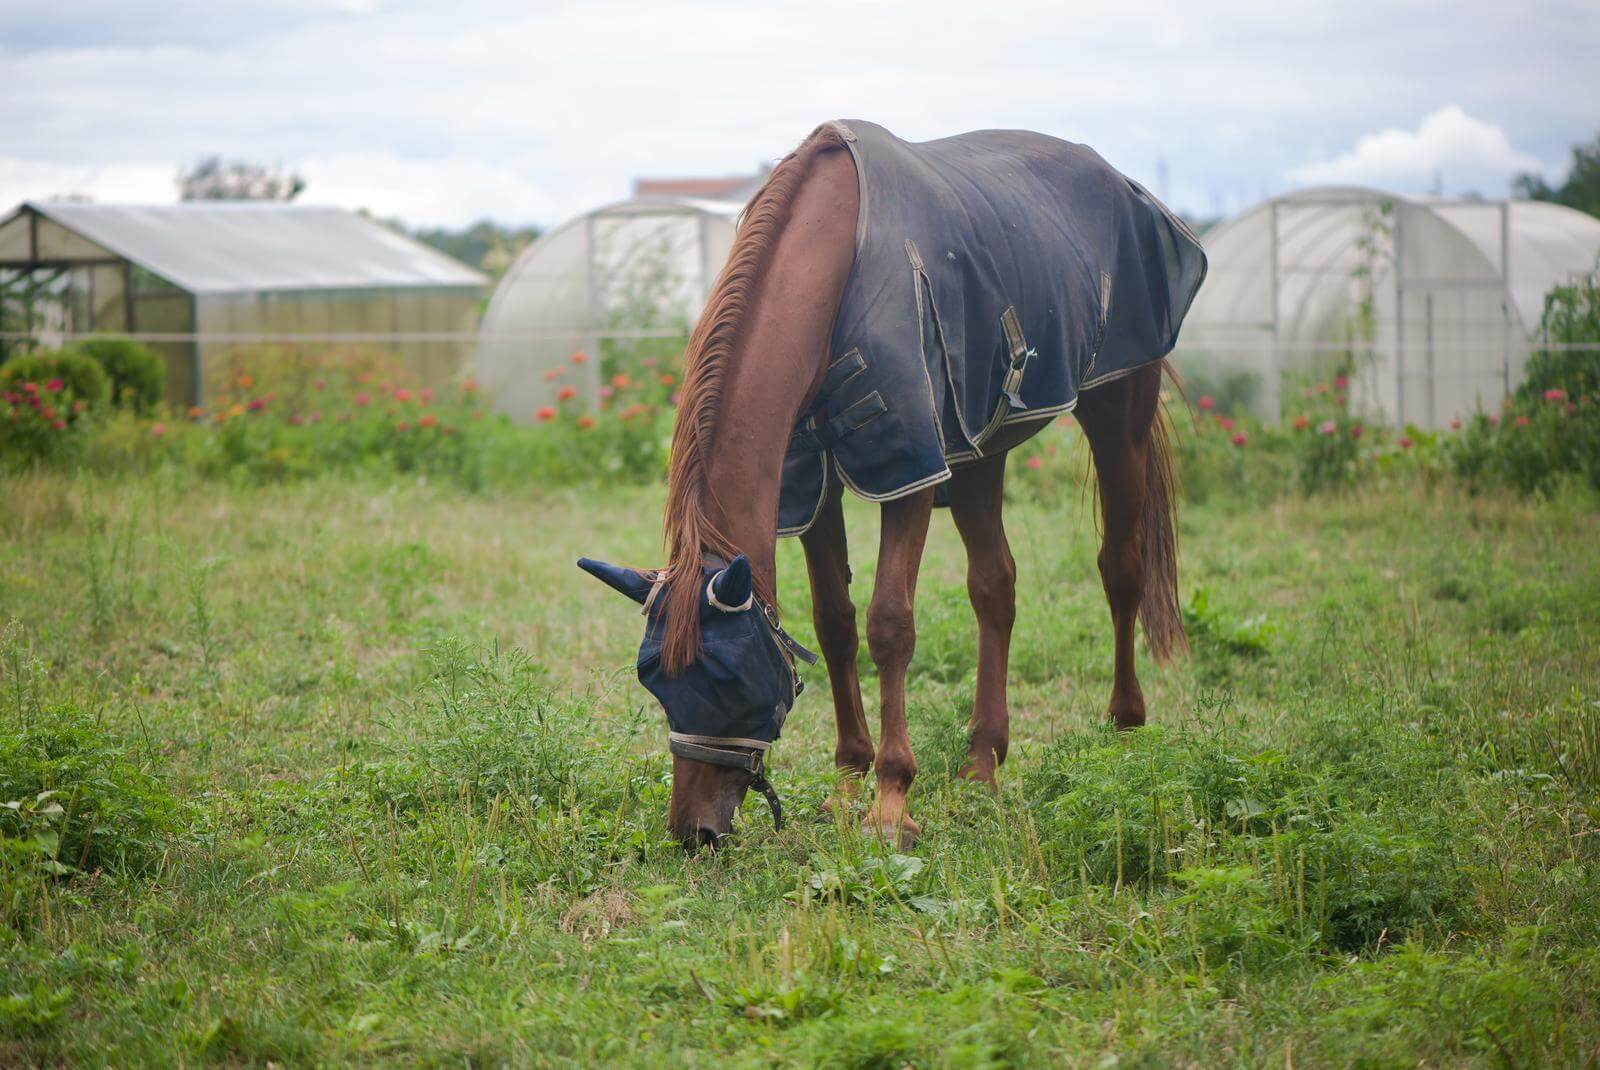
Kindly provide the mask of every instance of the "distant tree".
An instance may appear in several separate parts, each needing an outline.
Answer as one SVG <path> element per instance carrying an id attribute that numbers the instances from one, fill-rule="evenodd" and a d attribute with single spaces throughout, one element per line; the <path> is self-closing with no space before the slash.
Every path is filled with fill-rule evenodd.
<path id="1" fill-rule="evenodd" d="M 1515 196 L 1524 199 L 1559 203 L 1600 217 L 1600 133 L 1587 142 L 1574 145 L 1572 149 L 1572 161 L 1565 181 L 1559 187 L 1553 187 L 1540 175 L 1529 173 L 1520 174 L 1512 181 Z"/>
<path id="2" fill-rule="evenodd" d="M 482 220 L 460 230 L 441 227 L 410 229 L 397 221 L 390 221 L 391 226 L 444 253 L 497 279 L 501 277 L 522 250 L 540 235 L 541 229 L 535 226 L 508 227 L 489 220 Z"/>
<path id="3" fill-rule="evenodd" d="M 181 201 L 291 201 L 305 189 L 306 182 L 299 174 L 285 173 L 276 167 L 239 160 L 224 160 L 220 155 L 213 155 L 200 161 L 192 167 L 179 173 L 178 179 Z"/>

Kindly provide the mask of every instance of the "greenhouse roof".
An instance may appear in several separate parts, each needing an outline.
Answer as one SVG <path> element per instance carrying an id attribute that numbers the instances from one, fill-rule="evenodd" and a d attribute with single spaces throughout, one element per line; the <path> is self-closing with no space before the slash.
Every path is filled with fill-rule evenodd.
<path id="1" fill-rule="evenodd" d="M 213 202 L 150 206 L 31 202 L 24 206 L 194 294 L 365 288 L 484 287 L 488 278 L 451 258 L 366 217 L 339 208 L 271 203 Z"/>

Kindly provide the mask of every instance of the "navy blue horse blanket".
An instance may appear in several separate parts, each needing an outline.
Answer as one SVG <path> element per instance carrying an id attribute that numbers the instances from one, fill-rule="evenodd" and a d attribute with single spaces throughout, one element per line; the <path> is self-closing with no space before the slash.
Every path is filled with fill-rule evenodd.
<path id="1" fill-rule="evenodd" d="M 855 258 L 832 333 L 829 367 L 818 398 L 793 431 L 783 470 L 779 517 L 780 535 L 798 535 L 811 525 L 834 478 L 866 500 L 887 501 L 948 480 L 951 465 L 983 455 L 984 443 L 1006 424 L 1043 421 L 1074 408 L 1080 393 L 1158 360 L 1172 350 L 1183 319 L 1205 275 L 1206 259 L 1196 236 L 1142 186 L 1118 172 L 1089 147 L 1026 131 L 980 131 L 923 143 L 907 143 L 876 124 L 852 120 L 832 123 L 854 156 L 860 195 Z"/>

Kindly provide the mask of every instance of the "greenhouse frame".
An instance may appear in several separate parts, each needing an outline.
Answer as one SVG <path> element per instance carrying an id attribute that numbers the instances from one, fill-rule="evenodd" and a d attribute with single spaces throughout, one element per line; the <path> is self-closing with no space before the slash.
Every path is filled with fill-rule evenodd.
<path id="1" fill-rule="evenodd" d="M 167 400 L 181 407 L 201 402 L 226 357 L 238 347 L 264 343 L 359 344 L 378 346 L 396 357 L 423 383 L 441 385 L 457 374 L 470 350 L 487 277 L 369 218 L 337 208 L 254 202 L 205 202 L 152 206 L 28 202 L 0 222 L 0 307 L 7 330 L 35 345 L 56 345 L 90 333 L 136 337 L 161 353 L 167 364 Z"/>
<path id="2" fill-rule="evenodd" d="M 555 404 L 559 388 L 572 385 L 592 399 L 600 389 L 601 358 L 574 365 L 569 359 L 576 351 L 599 356 L 617 348 L 651 346 L 681 349 L 729 253 L 743 202 L 648 196 L 622 201 L 585 213 L 541 236 L 517 258 L 496 290 L 483 319 L 474 372 L 498 409 L 520 423 L 530 421 L 541 408 Z M 551 377 L 562 367 L 568 369 L 557 382 Z"/>
<path id="3" fill-rule="evenodd" d="M 1276 421 L 1292 410 L 1293 390 L 1347 375 L 1350 406 L 1396 424 L 1436 429 L 1473 412 L 1496 408 L 1517 386 L 1537 341 L 1547 293 L 1593 272 L 1600 256 L 1600 219 L 1550 203 L 1416 197 L 1357 187 L 1327 187 L 1278 196 L 1211 228 L 1202 237 L 1209 261 L 1208 277 L 1185 321 L 1175 359 L 1199 391 L 1224 390 L 1264 419 Z"/>

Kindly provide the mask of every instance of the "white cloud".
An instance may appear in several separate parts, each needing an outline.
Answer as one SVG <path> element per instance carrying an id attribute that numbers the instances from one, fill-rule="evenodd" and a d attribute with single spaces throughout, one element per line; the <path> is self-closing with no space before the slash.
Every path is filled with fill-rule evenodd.
<path id="1" fill-rule="evenodd" d="M 456 157 L 429 160 L 401 159 L 387 153 L 360 153 L 310 158 L 293 169 L 307 180 L 306 202 L 369 210 L 382 218 L 397 217 L 409 223 L 463 225 L 490 216 L 505 219 L 530 220 L 560 218 L 567 206 L 515 167 L 487 165 L 480 161 Z"/>
<path id="2" fill-rule="evenodd" d="M 166 203 L 176 198 L 176 167 L 169 164 L 139 163 L 117 163 L 102 165 L 68 164 L 0 156 L 0 211 L 5 211 L 25 200 L 42 200 L 76 198 L 127 203 Z"/>
<path id="3" fill-rule="evenodd" d="M 1414 131 L 1391 128 L 1359 138 L 1354 148 L 1333 158 L 1293 168 L 1287 176 L 1292 182 L 1304 184 L 1358 184 L 1409 191 L 1430 188 L 1440 179 L 1451 189 L 1475 188 L 1487 193 L 1501 193 L 1512 176 L 1520 172 L 1538 170 L 1542 162 L 1532 155 L 1515 149 L 1502 127 L 1471 116 L 1454 104 L 1429 113 Z"/>

